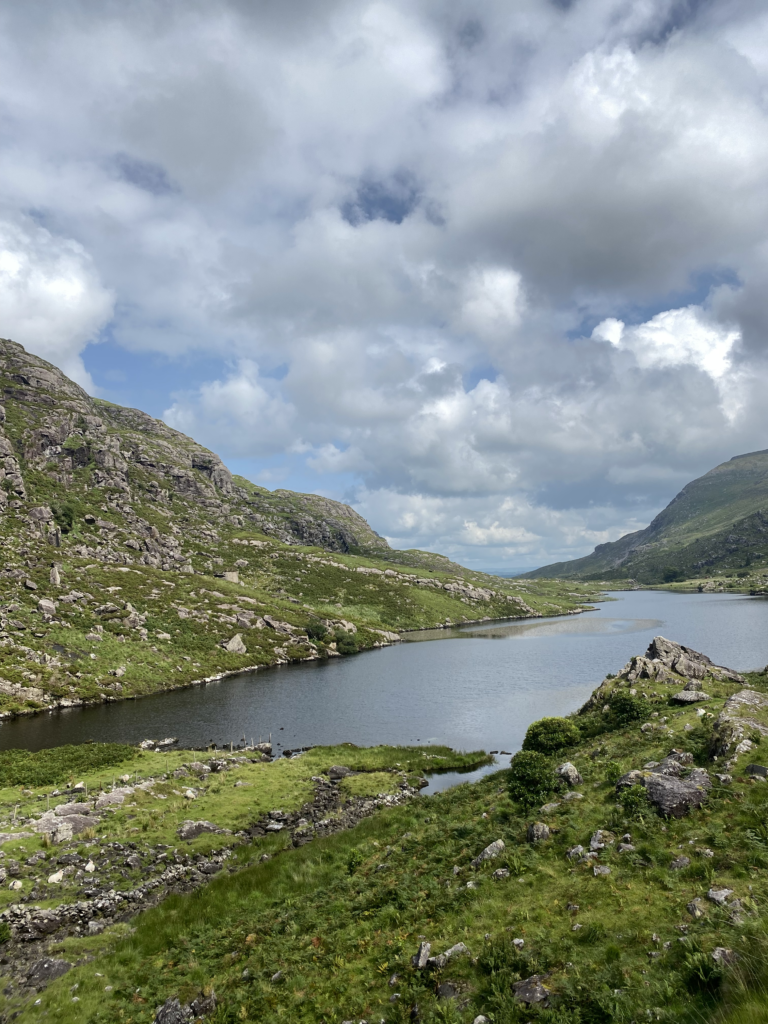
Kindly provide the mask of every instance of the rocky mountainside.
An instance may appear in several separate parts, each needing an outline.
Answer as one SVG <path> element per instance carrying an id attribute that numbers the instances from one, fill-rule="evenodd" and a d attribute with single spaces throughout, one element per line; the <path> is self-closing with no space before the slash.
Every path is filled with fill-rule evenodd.
<path id="1" fill-rule="evenodd" d="M 649 584 L 710 576 L 714 574 L 733 575 L 746 568 L 753 572 L 761 565 L 768 564 L 768 454 L 768 450 L 735 457 L 685 486 L 647 528 L 624 536 L 615 542 L 598 545 L 591 555 L 570 561 L 551 564 L 526 574 L 524 578 L 567 578 L 589 580 L 635 580 L 640 583 Z"/>
<path id="2" fill-rule="evenodd" d="M 550 584 L 524 585 L 469 571 L 436 554 L 393 551 L 350 506 L 318 496 L 266 490 L 230 473 L 217 455 L 143 412 L 94 399 L 53 366 L 8 340 L 0 342 L 0 546 L 0 715 L 146 693 L 241 669 L 349 653 L 399 640 L 398 631 L 485 618 L 553 614 L 576 609 L 590 593 Z"/>

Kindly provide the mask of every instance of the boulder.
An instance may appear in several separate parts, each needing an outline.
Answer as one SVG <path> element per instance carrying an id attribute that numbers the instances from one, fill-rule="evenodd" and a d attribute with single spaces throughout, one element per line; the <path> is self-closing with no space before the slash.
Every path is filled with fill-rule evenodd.
<path id="1" fill-rule="evenodd" d="M 538 1004 L 544 1006 L 548 1005 L 550 991 L 542 984 L 545 979 L 545 975 L 534 975 L 526 979 L 513 984 L 514 997 L 516 1001 L 530 1005 Z"/>
<path id="2" fill-rule="evenodd" d="M 156 1009 L 156 1015 L 154 1020 L 154 1024 L 187 1024 L 192 1018 L 192 1012 L 189 1006 L 182 1006 L 177 997 L 169 997 L 164 1004 Z"/>
<path id="3" fill-rule="evenodd" d="M 583 779 L 581 775 L 573 764 L 569 762 L 565 762 L 557 767 L 555 770 L 556 775 L 564 781 L 572 788 L 582 783 Z"/>
<path id="4" fill-rule="evenodd" d="M 707 898 L 712 902 L 719 906 L 725 906 L 728 900 L 728 897 L 733 894 L 733 890 L 726 888 L 713 888 L 708 889 Z"/>
<path id="5" fill-rule="evenodd" d="M 466 946 L 463 942 L 459 942 L 443 953 L 435 957 L 430 957 L 427 961 L 427 968 L 442 970 L 451 959 L 461 955 L 467 954 L 468 950 Z"/>
<path id="6" fill-rule="evenodd" d="M 711 699 L 710 695 L 701 691 L 689 690 L 687 688 L 675 694 L 670 698 L 677 703 L 687 705 L 703 701 L 707 701 Z"/>
<path id="7" fill-rule="evenodd" d="M 345 766 L 335 765 L 328 768 L 328 774 L 331 781 L 336 781 L 349 776 L 357 774 L 357 773 Z"/>
<path id="8" fill-rule="evenodd" d="M 669 866 L 670 870 L 675 871 L 683 869 L 690 866 L 691 861 L 687 856 L 681 855 L 672 861 Z"/>
<path id="9" fill-rule="evenodd" d="M 550 829 L 544 822 L 535 822 L 528 825 L 527 832 L 527 840 L 531 843 L 536 843 L 548 839 L 550 835 Z"/>
<path id="10" fill-rule="evenodd" d="M 697 897 L 688 903 L 686 908 L 689 914 L 696 920 L 698 920 L 705 916 L 706 912 L 706 908 L 703 899 Z"/>
<path id="11" fill-rule="evenodd" d="M 412 958 L 412 966 L 417 969 L 424 969 L 427 965 L 430 956 L 431 946 L 430 942 L 422 941 L 419 945 L 417 952 Z"/>
<path id="12" fill-rule="evenodd" d="M 180 839 L 187 841 L 191 840 L 204 833 L 215 833 L 220 831 L 219 827 L 209 821 L 203 820 L 194 821 L 190 820 L 185 820 L 179 828 L 177 833 Z"/>
<path id="13" fill-rule="evenodd" d="M 649 801 L 663 816 L 681 818 L 693 808 L 698 808 L 706 801 L 708 789 L 712 787 L 707 773 L 700 769 L 699 771 L 706 777 L 706 784 L 702 778 L 685 780 L 657 774 L 650 774 L 644 782 Z"/>
<path id="14" fill-rule="evenodd" d="M 614 843 L 616 838 L 614 834 L 607 830 L 597 829 L 590 839 L 590 850 L 595 851 L 603 850 L 605 847 Z"/>
<path id="15" fill-rule="evenodd" d="M 72 969 L 73 964 L 63 959 L 43 958 L 33 963 L 26 977 L 26 985 L 33 988 L 40 989 L 52 981 L 62 976 Z"/>
<path id="16" fill-rule="evenodd" d="M 242 635 L 238 633 L 233 636 L 230 640 L 225 642 L 221 645 L 228 653 L 243 654 L 247 653 L 247 649 L 242 639 Z"/>
<path id="17" fill-rule="evenodd" d="M 471 862 L 472 867 L 476 868 L 482 863 L 487 860 L 496 858 L 504 851 L 505 847 L 504 841 L 500 839 L 493 842 L 489 845 Z"/>

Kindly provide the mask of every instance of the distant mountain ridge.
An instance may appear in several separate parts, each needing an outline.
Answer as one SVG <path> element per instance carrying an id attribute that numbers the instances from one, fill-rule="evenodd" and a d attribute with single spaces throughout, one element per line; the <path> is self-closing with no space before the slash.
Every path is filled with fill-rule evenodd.
<path id="1" fill-rule="evenodd" d="M 667 582 L 722 572 L 731 573 L 768 559 L 768 449 L 736 456 L 686 485 L 646 529 L 627 534 L 616 541 L 597 546 L 592 554 L 579 559 L 551 564 L 525 574 L 525 578 L 570 578 L 586 580 L 610 580 L 633 579 L 645 584 Z"/>

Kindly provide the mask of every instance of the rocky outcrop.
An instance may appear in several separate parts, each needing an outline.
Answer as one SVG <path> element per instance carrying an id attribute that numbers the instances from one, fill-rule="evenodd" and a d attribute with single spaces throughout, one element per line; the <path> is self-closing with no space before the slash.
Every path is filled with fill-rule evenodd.
<path id="1" fill-rule="evenodd" d="M 641 769 L 628 772 L 618 780 L 616 787 L 617 792 L 636 785 L 644 786 L 650 804 L 663 816 L 681 818 L 692 809 L 700 807 L 705 801 L 712 784 L 708 772 L 704 769 L 693 767 L 693 756 L 688 752 L 673 749 L 661 762 L 650 762 Z"/>
<path id="2" fill-rule="evenodd" d="M 728 757 L 725 768 L 730 768 L 738 756 L 749 751 L 754 745 L 748 734 L 768 737 L 768 695 L 746 688 L 732 695 L 727 701 L 714 723 L 711 741 L 711 755 L 716 758 Z"/>

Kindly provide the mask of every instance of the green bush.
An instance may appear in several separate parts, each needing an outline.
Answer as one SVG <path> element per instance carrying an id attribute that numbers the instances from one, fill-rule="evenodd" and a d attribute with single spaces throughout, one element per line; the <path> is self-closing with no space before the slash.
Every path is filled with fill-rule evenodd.
<path id="1" fill-rule="evenodd" d="M 9 924 L 5 921 L 0 921 L 0 945 L 10 940 L 11 936 L 11 932 Z"/>
<path id="2" fill-rule="evenodd" d="M 646 719 L 650 716 L 652 709 L 651 703 L 645 698 L 633 696 L 625 691 L 619 691 L 614 693 L 610 701 L 611 718 L 617 725 L 625 725 L 635 721 Z"/>
<path id="3" fill-rule="evenodd" d="M 356 637 L 342 629 L 337 629 L 335 633 L 335 639 L 339 653 L 346 655 L 357 653 L 359 646 Z"/>
<path id="4" fill-rule="evenodd" d="M 51 505 L 51 510 L 55 521 L 63 534 L 69 533 L 72 529 L 78 513 L 78 509 L 76 504 L 70 501 L 66 501 L 61 503 L 55 503 Z"/>
<path id="5" fill-rule="evenodd" d="M 630 787 L 623 789 L 618 798 L 622 806 L 625 815 L 629 818 L 637 818 L 650 810 L 650 806 L 648 802 L 647 793 L 644 786 L 640 785 L 635 785 Z"/>
<path id="6" fill-rule="evenodd" d="M 359 849 L 353 849 L 349 854 L 347 861 L 347 870 L 350 875 L 353 875 L 364 861 L 364 857 Z"/>
<path id="7" fill-rule="evenodd" d="M 624 773 L 624 772 L 621 766 L 618 762 L 612 760 L 607 762 L 605 769 L 605 780 L 612 785 L 615 785 Z"/>
<path id="8" fill-rule="evenodd" d="M 555 777 L 552 766 L 548 758 L 540 752 L 523 750 L 517 753 L 512 759 L 509 771 L 509 792 L 512 799 L 528 807 L 545 802 L 554 787 Z"/>
<path id="9" fill-rule="evenodd" d="M 311 620 L 306 627 L 306 632 L 309 639 L 312 640 L 322 641 L 326 639 L 328 634 L 327 627 L 319 620 Z"/>
<path id="10" fill-rule="evenodd" d="M 689 990 L 715 992 L 720 986 L 724 972 L 722 965 L 716 961 L 709 955 L 701 950 L 689 954 L 685 959 L 682 972 L 686 984 Z"/>
<path id="11" fill-rule="evenodd" d="M 528 728 L 522 747 L 526 751 L 537 751 L 543 753 L 552 753 L 563 748 L 578 743 L 581 737 L 577 725 L 570 719 L 558 717 L 547 717 L 533 723 Z"/>

